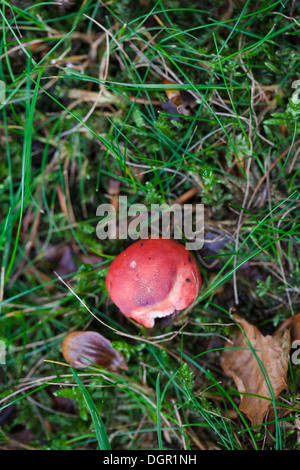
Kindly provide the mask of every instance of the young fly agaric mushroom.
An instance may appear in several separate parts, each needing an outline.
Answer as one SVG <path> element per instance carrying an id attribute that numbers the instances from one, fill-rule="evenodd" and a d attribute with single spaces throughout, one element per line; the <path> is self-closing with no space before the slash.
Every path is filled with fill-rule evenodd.
<path id="1" fill-rule="evenodd" d="M 145 239 L 134 243 L 115 258 L 108 271 L 106 282 L 107 289 L 112 300 L 126 316 L 130 317 L 146 327 L 150 328 L 154 326 L 154 319 L 164 317 L 171 314 L 175 311 L 187 308 L 198 296 L 201 286 L 201 278 L 199 269 L 191 253 L 182 245 L 172 240 L 159 238 L 157 239 Z"/>

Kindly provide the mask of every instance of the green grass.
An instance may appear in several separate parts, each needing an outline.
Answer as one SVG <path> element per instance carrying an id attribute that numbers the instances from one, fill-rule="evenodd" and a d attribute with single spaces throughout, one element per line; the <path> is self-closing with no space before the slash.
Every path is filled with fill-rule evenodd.
<path id="1" fill-rule="evenodd" d="M 0 245 L 1 261 L 0 284 L 0 338 L 7 346 L 7 365 L 0 368 L 0 447 L 5 448 L 64 449 L 294 449 L 298 447 L 297 426 L 300 368 L 291 364 L 288 380 L 290 388 L 277 399 L 278 411 L 257 430 L 239 409 L 239 393 L 219 365 L 225 339 L 232 333 L 232 308 L 266 334 L 272 334 L 282 320 L 300 312 L 300 221 L 299 106 L 294 82 L 300 79 L 299 28 L 299 6 L 295 1 L 223 2 L 214 0 L 199 7 L 200 2 L 160 1 L 132 2 L 125 0 L 108 2 L 105 6 L 95 0 L 78 0 L 70 8 L 60 9 L 56 2 L 1 1 L 0 10 L 0 78 L 6 85 L 6 101 L 0 105 Z M 120 195 L 127 196 L 129 204 L 171 203 L 195 186 L 200 190 L 188 203 L 205 203 L 206 251 L 195 252 L 204 283 L 196 303 L 172 323 L 157 322 L 154 330 L 146 331 L 124 317 L 109 300 L 104 283 L 111 260 L 131 243 L 127 240 L 99 240 L 96 236 L 96 207 L 109 201 L 110 181 L 120 182 Z M 126 356 L 128 371 L 119 375 L 94 367 L 73 371 L 64 362 L 60 347 L 67 332 L 89 328 L 106 336 Z M 189 97 L 188 114 L 179 115 L 166 106 L 168 89 Z M 208 243 L 211 236 L 222 245 Z M 164 84 L 165 77 L 175 84 Z"/>

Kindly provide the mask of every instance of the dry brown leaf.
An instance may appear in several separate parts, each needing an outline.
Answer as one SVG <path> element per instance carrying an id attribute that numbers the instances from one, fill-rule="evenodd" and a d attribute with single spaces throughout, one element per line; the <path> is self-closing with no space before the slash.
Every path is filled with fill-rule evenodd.
<path id="1" fill-rule="evenodd" d="M 300 340 L 300 313 L 290 317 L 280 324 L 276 331 L 276 333 L 278 333 L 283 330 L 287 329 L 290 331 L 291 337 L 291 342 L 292 342 Z"/>
<path id="2" fill-rule="evenodd" d="M 165 92 L 168 98 L 175 106 L 178 112 L 180 107 L 183 104 L 183 100 L 181 96 L 180 90 L 173 89 L 171 90 L 166 89 Z M 163 83 L 167 85 L 171 84 L 171 85 L 175 84 L 174 82 L 164 78 Z"/>
<path id="3" fill-rule="evenodd" d="M 232 377 L 240 393 L 242 394 L 239 409 L 249 417 L 253 426 L 257 426 L 262 423 L 266 414 L 272 406 L 271 396 L 262 369 L 262 364 L 268 380 L 272 388 L 275 399 L 277 399 L 280 393 L 287 388 L 287 382 L 288 360 L 290 349 L 290 333 L 286 329 L 273 336 L 263 336 L 257 328 L 238 316 L 234 315 L 235 320 L 239 323 L 243 331 L 239 329 L 233 338 L 233 345 L 228 341 L 225 346 L 227 348 L 240 348 L 238 349 L 225 349 L 222 354 L 221 363 L 223 370 L 228 376 Z M 259 395 L 259 397 L 245 395 L 245 393 Z"/>

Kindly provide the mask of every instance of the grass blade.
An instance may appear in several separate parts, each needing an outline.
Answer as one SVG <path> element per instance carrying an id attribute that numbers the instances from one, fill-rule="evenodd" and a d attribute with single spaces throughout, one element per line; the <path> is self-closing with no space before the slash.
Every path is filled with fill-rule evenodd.
<path id="1" fill-rule="evenodd" d="M 104 424 L 102 420 L 90 395 L 84 385 L 75 371 L 71 367 L 71 370 L 80 390 L 84 397 L 91 416 L 95 431 L 96 436 L 99 444 L 100 450 L 109 450 L 111 449 L 110 445 Z"/>

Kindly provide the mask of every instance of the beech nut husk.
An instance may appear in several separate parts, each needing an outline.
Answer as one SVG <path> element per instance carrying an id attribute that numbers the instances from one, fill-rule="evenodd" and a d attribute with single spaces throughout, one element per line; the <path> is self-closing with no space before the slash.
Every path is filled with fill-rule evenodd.
<path id="1" fill-rule="evenodd" d="M 109 340 L 103 336 L 96 332 L 90 331 L 77 331 L 68 334 L 65 338 L 62 345 L 62 353 L 66 361 L 73 367 L 81 368 L 95 364 L 105 369 L 115 372 L 122 370 L 127 370 L 126 362 L 122 354 L 113 348 Z"/>

